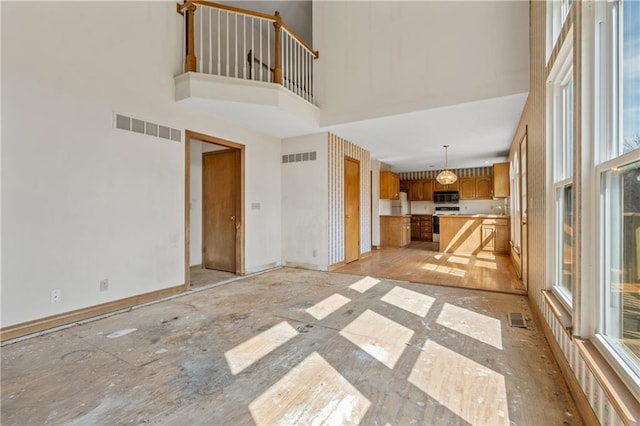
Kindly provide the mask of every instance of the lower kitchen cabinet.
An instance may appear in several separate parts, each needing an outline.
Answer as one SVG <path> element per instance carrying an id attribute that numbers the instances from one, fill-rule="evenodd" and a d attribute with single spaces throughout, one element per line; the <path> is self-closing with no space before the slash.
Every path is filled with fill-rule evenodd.
<path id="1" fill-rule="evenodd" d="M 408 244 L 411 240 L 411 216 L 380 216 L 380 245 L 383 246 L 402 247 Z"/>
<path id="2" fill-rule="evenodd" d="M 411 232 L 411 240 L 429 241 L 433 241 L 432 224 L 432 215 L 412 215 L 411 220 L 412 231 Z"/>
<path id="3" fill-rule="evenodd" d="M 502 254 L 509 254 L 510 217 L 496 217 L 476 215 L 460 215 L 458 216 L 440 216 L 440 251 L 449 253 L 470 254 L 475 254 L 481 251 L 487 251 Z"/>

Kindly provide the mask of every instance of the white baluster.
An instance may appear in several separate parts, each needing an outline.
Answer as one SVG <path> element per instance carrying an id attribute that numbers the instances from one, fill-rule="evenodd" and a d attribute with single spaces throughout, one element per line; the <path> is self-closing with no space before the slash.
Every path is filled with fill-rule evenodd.
<path id="1" fill-rule="evenodd" d="M 252 15 L 251 20 L 251 56 L 250 60 L 251 80 L 254 80 L 256 76 L 255 69 L 255 60 L 254 62 L 255 54 L 255 29 L 254 18 Z"/>
<path id="2" fill-rule="evenodd" d="M 217 63 L 217 75 L 221 75 L 221 56 L 220 41 L 221 37 L 220 16 L 220 9 L 217 9 Z"/>
<path id="3" fill-rule="evenodd" d="M 209 26 L 209 51 L 208 72 L 213 75 L 213 41 L 212 16 L 213 8 L 209 8 L 209 16 L 208 20 Z"/>
<path id="4" fill-rule="evenodd" d="M 203 31 L 203 18 L 204 14 L 202 8 L 197 8 L 196 10 L 199 16 L 199 42 L 200 51 L 198 64 L 199 72 L 203 73 L 203 66 L 204 68 L 203 59 L 204 34 Z M 196 42 L 198 39 L 198 37 L 196 37 Z"/>
<path id="5" fill-rule="evenodd" d="M 243 15 L 243 48 L 242 52 L 243 68 L 243 78 L 246 79 L 246 70 L 247 72 L 246 64 L 247 64 L 245 55 L 248 53 L 246 49 L 246 15 Z"/>
<path id="6" fill-rule="evenodd" d="M 234 77 L 238 78 L 238 38 L 239 34 L 238 29 L 238 14 L 234 13 L 234 28 L 235 38 L 234 36 L 235 42 L 235 46 L 234 53 L 235 51 L 234 72 Z"/>
<path id="7" fill-rule="evenodd" d="M 227 10 L 226 15 L 226 61 L 225 72 L 225 76 L 229 76 L 229 36 L 230 32 L 229 25 L 229 13 Z"/>
<path id="8" fill-rule="evenodd" d="M 263 52 L 263 44 L 262 42 L 263 38 L 263 34 L 262 27 L 263 19 L 260 18 L 259 23 L 260 44 L 259 59 L 259 71 L 260 81 L 264 81 L 263 76 L 263 68 L 262 64 Z"/>

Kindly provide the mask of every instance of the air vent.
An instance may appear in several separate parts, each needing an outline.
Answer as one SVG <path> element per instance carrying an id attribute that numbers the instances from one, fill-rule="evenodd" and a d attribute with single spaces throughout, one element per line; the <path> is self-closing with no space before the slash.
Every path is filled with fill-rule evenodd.
<path id="1" fill-rule="evenodd" d="M 282 163 L 289 163 L 309 161 L 315 161 L 317 157 L 315 150 L 314 152 L 309 152 L 290 154 L 286 154 L 282 155 Z"/>
<path id="2" fill-rule="evenodd" d="M 114 113 L 114 127 L 119 129 L 161 138 L 178 142 L 182 142 L 182 132 L 181 130 L 131 117 L 122 114 Z"/>
<path id="3" fill-rule="evenodd" d="M 512 327 L 523 328 L 527 328 L 526 320 L 525 319 L 523 314 L 521 313 L 510 312 L 508 313 L 508 317 L 509 325 Z"/>

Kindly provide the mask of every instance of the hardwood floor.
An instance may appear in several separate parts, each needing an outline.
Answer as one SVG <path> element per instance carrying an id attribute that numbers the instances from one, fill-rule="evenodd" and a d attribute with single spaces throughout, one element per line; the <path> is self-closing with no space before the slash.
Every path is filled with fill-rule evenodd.
<path id="1" fill-rule="evenodd" d="M 507 312 L 520 312 L 530 317 L 527 299 L 522 296 L 377 279 L 359 276 L 284 268 L 135 309 L 128 312 L 3 346 L 1 402 L 2 425 L 49 424 L 98 424 L 237 425 L 253 424 L 478 425 L 581 425 L 581 421 L 541 330 L 530 320 L 526 329 L 508 327 Z"/>
<path id="2" fill-rule="evenodd" d="M 517 277 L 509 256 L 482 252 L 476 255 L 467 255 L 444 253 L 438 252 L 438 243 L 424 242 L 412 242 L 403 248 L 383 247 L 372 252 L 372 256 L 351 263 L 335 270 L 334 272 L 367 275 L 374 277 L 409 281 L 419 283 L 440 285 L 518 294 L 527 294 L 523 284 Z"/>

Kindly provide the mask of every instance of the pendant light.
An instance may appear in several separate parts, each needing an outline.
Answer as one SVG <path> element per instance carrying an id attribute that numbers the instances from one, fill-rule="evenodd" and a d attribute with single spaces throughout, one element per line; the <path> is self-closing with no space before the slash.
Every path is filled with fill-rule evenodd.
<path id="1" fill-rule="evenodd" d="M 453 172 L 448 169 L 448 161 L 447 150 L 450 145 L 444 145 L 445 151 L 445 169 L 437 175 L 436 179 L 440 184 L 445 185 L 453 184 L 457 180 L 457 176 Z"/>

